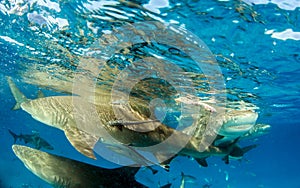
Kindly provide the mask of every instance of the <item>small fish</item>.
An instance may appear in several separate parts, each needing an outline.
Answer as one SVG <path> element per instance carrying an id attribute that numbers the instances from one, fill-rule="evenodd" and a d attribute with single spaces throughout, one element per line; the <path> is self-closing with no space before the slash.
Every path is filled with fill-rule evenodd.
<path id="1" fill-rule="evenodd" d="M 226 171 L 224 171 L 225 175 L 225 180 L 228 181 L 229 179 L 229 173 Z"/>
<path id="2" fill-rule="evenodd" d="M 194 176 L 186 175 L 183 173 L 181 173 L 181 181 L 180 188 L 185 188 L 187 183 L 195 184 L 197 180 Z"/>
<path id="3" fill-rule="evenodd" d="M 22 134 L 18 135 L 13 132 L 10 130 L 8 130 L 11 135 L 12 135 L 14 139 L 14 142 L 15 144 L 18 139 L 22 141 L 23 140 L 26 145 L 27 143 L 32 145 L 37 149 L 46 148 L 44 149 L 52 150 L 54 149 L 46 140 L 40 137 L 38 132 L 33 132 L 33 134 Z"/>
<path id="4" fill-rule="evenodd" d="M 204 188 L 209 188 L 213 185 L 211 184 L 207 184 L 209 183 L 205 184 L 201 187 Z"/>

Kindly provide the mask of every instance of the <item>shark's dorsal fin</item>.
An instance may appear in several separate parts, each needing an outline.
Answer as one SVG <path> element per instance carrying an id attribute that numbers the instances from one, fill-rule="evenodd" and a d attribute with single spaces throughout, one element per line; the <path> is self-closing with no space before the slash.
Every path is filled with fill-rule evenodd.
<path id="1" fill-rule="evenodd" d="M 86 156 L 93 159 L 97 159 L 96 158 L 94 154 L 93 149 L 95 145 L 99 139 L 99 137 L 91 135 L 81 130 L 80 130 L 74 126 L 66 125 L 64 129 L 65 134 L 67 138 L 74 148 L 81 153 Z"/>
<path id="2" fill-rule="evenodd" d="M 222 158 L 222 160 L 226 163 L 224 164 L 229 164 L 229 155 L 227 155 Z"/>
<path id="3" fill-rule="evenodd" d="M 20 104 L 29 100 L 30 99 L 27 99 L 25 95 L 19 90 L 13 81 L 12 78 L 7 76 L 6 78 L 9 85 L 11 91 L 16 101 L 16 105 L 11 109 L 16 110 L 21 109 Z"/>

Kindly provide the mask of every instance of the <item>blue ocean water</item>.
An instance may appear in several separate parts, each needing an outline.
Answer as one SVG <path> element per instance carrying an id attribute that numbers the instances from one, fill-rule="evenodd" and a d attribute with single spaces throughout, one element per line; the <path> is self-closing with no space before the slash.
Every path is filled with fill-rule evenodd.
<path id="1" fill-rule="evenodd" d="M 14 99 L 10 92 L 5 76 L 11 76 L 28 98 L 35 98 L 39 88 L 48 96 L 62 94 L 55 88 L 48 87 L 41 81 L 33 82 L 37 72 L 46 72 L 60 79 L 63 74 L 58 67 L 47 67 L 53 64 L 72 70 L 78 59 L 104 33 L 108 33 L 124 23 L 133 23 L 147 21 L 157 21 L 175 24 L 184 28 L 199 37 L 208 47 L 215 57 L 222 71 L 226 87 L 228 100 L 241 100 L 254 104 L 259 115 L 257 122 L 272 125 L 269 133 L 255 139 L 245 141 L 245 144 L 257 144 L 258 147 L 250 151 L 240 161 L 231 161 L 227 166 L 218 156 L 207 159 L 209 166 L 205 168 L 200 166 L 193 160 L 183 157 L 176 158 L 172 163 L 172 173 L 160 172 L 154 176 L 147 176 L 147 171 L 142 172 L 136 177 L 151 187 L 158 187 L 159 183 L 172 180 L 173 187 L 179 187 L 181 183 L 181 173 L 197 178 L 191 182 L 187 181 L 185 187 L 250 187 L 266 188 L 271 187 L 300 187 L 299 179 L 300 175 L 299 166 L 300 151 L 297 145 L 299 141 L 300 105 L 300 44 L 300 21 L 300 2 L 296 0 L 292 1 L 227 0 L 213 1 L 204 0 L 172 1 L 163 0 L 137 1 L 59 1 L 41 0 L 17 1 L 1 1 L 0 8 L 0 64 L 1 68 L 0 75 L 2 86 L 0 90 L 2 107 L 0 111 L 1 126 L 0 187 L 52 187 L 26 169 L 13 153 L 11 147 L 14 141 L 8 130 L 9 129 L 17 133 L 31 134 L 33 130 L 39 132 L 40 136 L 48 141 L 55 148 L 53 153 L 100 166 L 111 168 L 117 166 L 104 160 L 94 161 L 83 156 L 73 148 L 65 137 L 62 131 L 44 125 L 33 119 L 24 111 L 13 111 Z M 189 65 L 181 61 L 183 68 L 190 69 Z"/>

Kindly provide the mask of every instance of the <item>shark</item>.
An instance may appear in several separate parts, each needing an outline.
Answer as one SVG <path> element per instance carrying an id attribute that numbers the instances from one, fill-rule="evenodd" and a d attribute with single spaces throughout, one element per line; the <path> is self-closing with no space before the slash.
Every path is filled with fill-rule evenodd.
<path id="1" fill-rule="evenodd" d="M 87 188 L 98 187 L 130 187 L 143 188 L 146 187 L 135 180 L 135 175 L 140 168 L 134 167 L 122 167 L 114 169 L 107 169 L 85 163 L 64 157 L 52 154 L 38 150 L 28 147 L 19 145 L 13 145 L 12 149 L 16 156 L 21 160 L 28 170 L 29 170 L 37 176 L 54 187 L 74 188 L 89 187 Z"/>
<path id="2" fill-rule="evenodd" d="M 57 96 L 47 97 L 30 100 L 23 95 L 12 81 L 11 79 L 8 79 L 8 83 L 15 98 L 18 106 L 31 115 L 35 119 L 47 125 L 63 130 L 68 140 L 79 152 L 91 158 L 96 159 L 93 150 L 94 146 L 99 140 L 108 145 L 123 150 L 130 158 L 134 158 L 136 162 L 140 162 L 141 156 L 135 152 L 134 148 L 145 149 L 154 154 L 160 164 L 168 163 L 174 156 L 181 155 L 192 156 L 203 166 L 207 166 L 206 158 L 212 156 L 223 156 L 221 157 L 232 156 L 241 157 L 248 150 L 244 150 L 237 146 L 237 141 L 221 147 L 210 145 L 203 150 L 198 150 L 202 143 L 201 139 L 174 129 L 165 125 L 160 122 L 149 119 L 138 113 L 138 110 L 134 110 L 129 106 L 118 104 L 112 104 L 105 101 L 96 105 L 92 105 L 79 96 Z M 157 149 L 151 150 L 151 146 L 163 142 L 167 143 L 157 151 Z M 119 116 L 124 117 L 125 121 L 116 117 L 113 110 L 118 112 Z M 95 108 L 94 110 L 88 108 Z"/>
<path id="3" fill-rule="evenodd" d="M 206 110 L 199 113 L 204 114 L 201 123 L 204 124 L 214 123 L 216 128 L 216 129 L 212 130 L 219 136 L 215 139 L 213 144 L 217 146 L 220 145 L 225 145 L 229 142 L 233 142 L 234 140 L 247 134 L 256 125 L 256 121 L 258 117 L 258 113 L 253 110 L 238 110 L 229 108 L 225 108 L 216 106 L 212 106 L 202 102 L 196 97 L 191 95 L 187 97 L 180 97 L 176 99 L 175 98 L 176 102 L 181 102 L 185 104 L 193 104 L 199 106 L 203 106 Z M 183 130 L 187 134 L 192 135 L 196 137 L 202 137 L 203 133 L 200 128 L 200 131 L 195 131 L 195 127 L 191 126 Z M 208 118 L 214 114 L 211 113 L 215 114 L 213 122 L 207 122 Z M 193 126 L 199 127 L 199 123 Z M 206 127 L 204 126 L 202 129 Z M 217 102 L 213 101 L 215 103 Z"/>
<path id="4" fill-rule="evenodd" d="M 13 136 L 14 140 L 14 145 L 18 139 L 19 140 L 23 141 L 26 145 L 27 143 L 32 145 L 37 149 L 46 148 L 44 149 L 52 150 L 54 149 L 45 139 L 41 138 L 38 132 L 34 131 L 33 130 L 33 134 L 22 134 L 18 135 L 13 132 L 12 131 L 8 129 L 9 133 Z"/>
<path id="5" fill-rule="evenodd" d="M 250 131 L 254 126 L 258 117 L 257 113 L 251 110 L 241 110 L 239 111 L 237 110 L 233 110 L 226 113 L 224 122 L 218 131 L 218 135 L 223 136 L 223 138 L 219 139 L 214 142 L 215 145 L 219 145 L 225 142 L 235 140 L 235 139 L 244 135 Z"/>
<path id="6" fill-rule="evenodd" d="M 45 124 L 59 129 L 63 131 L 68 139 L 75 149 L 76 149 L 81 153 L 89 158 L 96 159 L 93 150 L 96 143 L 100 140 L 105 141 L 106 147 L 111 150 L 133 160 L 136 164 L 145 166 L 154 165 L 152 161 L 148 160 L 135 150 L 125 145 L 111 141 L 110 136 L 105 132 L 101 126 L 95 127 L 94 123 L 102 123 L 98 122 L 95 114 L 83 113 L 84 114 L 74 112 L 74 100 L 78 100 L 79 97 L 65 96 L 42 97 L 32 100 L 27 98 L 17 87 L 10 77 L 6 77 L 13 95 L 16 100 L 16 104 L 13 109 L 16 110 L 20 108 L 27 112 L 35 119 Z M 77 124 L 81 122 L 76 122 L 74 116 L 83 117 L 85 118 L 83 125 L 92 124 L 94 125 L 92 126 L 84 126 L 84 130 L 78 128 Z M 109 113 L 105 114 L 101 112 L 106 118 L 113 119 L 109 117 Z M 151 168 L 149 168 L 154 172 L 157 171 Z M 88 129 L 94 126 L 95 129 Z M 139 123 L 148 123 L 146 121 Z M 110 124 L 114 124 L 114 122 L 110 122 Z M 132 125 L 132 122 L 128 123 Z M 93 134 L 97 132 L 97 135 Z M 162 166 L 164 168 L 168 167 Z"/>

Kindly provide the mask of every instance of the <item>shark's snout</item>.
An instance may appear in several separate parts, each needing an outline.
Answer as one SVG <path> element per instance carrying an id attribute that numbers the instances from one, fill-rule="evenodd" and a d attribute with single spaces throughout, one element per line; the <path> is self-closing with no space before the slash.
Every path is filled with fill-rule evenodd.
<path id="1" fill-rule="evenodd" d="M 26 147 L 25 146 L 17 145 L 13 145 L 12 148 L 13 151 L 17 157 L 21 160 L 23 159 L 26 154 L 26 152 L 24 152 L 24 150 Z"/>
<path id="2" fill-rule="evenodd" d="M 258 117 L 258 115 L 256 112 L 250 111 L 238 111 L 240 112 L 235 111 L 228 114 L 226 115 L 228 116 L 227 120 L 222 126 L 220 132 L 221 135 L 236 134 L 241 134 L 246 132 L 250 130 L 255 124 Z"/>
<path id="3" fill-rule="evenodd" d="M 237 113 L 238 112 L 228 114 L 229 117 L 227 121 L 224 125 L 224 126 L 228 126 L 228 127 L 236 125 L 240 125 L 253 124 L 255 123 L 258 117 L 258 114 L 256 112 L 248 111 L 244 111 Z"/>
<path id="4" fill-rule="evenodd" d="M 12 148 L 13 151 L 18 157 L 19 153 L 19 149 L 18 151 L 19 146 L 17 145 L 13 145 Z"/>

